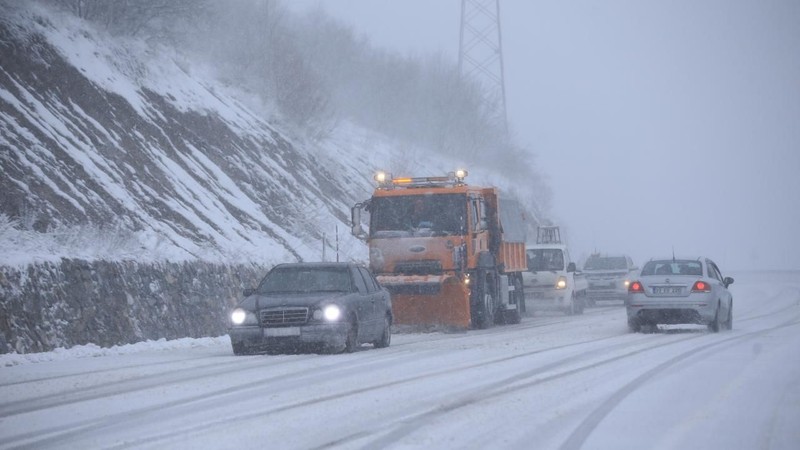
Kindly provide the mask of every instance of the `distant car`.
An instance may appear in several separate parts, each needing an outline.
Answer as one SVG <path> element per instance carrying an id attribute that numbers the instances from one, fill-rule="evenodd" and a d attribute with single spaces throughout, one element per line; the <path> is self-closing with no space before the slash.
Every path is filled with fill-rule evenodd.
<path id="1" fill-rule="evenodd" d="M 261 351 L 310 349 L 327 352 L 352 352 L 363 343 L 371 343 L 376 347 L 381 348 L 390 346 L 392 318 L 390 294 L 365 267 L 352 263 L 289 263 L 275 266 L 264 278 L 256 289 L 245 290 L 245 297 L 231 313 L 229 332 L 234 354 L 239 355 Z"/>
<path id="2" fill-rule="evenodd" d="M 717 265 L 709 259 L 701 257 L 694 259 L 665 259 L 651 260 L 644 265 L 639 276 L 630 282 L 626 304 L 629 329 L 633 332 L 640 332 L 643 326 L 654 326 L 658 324 L 706 324 L 711 331 L 717 332 L 721 329 L 732 329 L 733 317 L 733 300 L 728 288 L 735 280 L 730 277 L 723 277 Z"/>
<path id="3" fill-rule="evenodd" d="M 576 264 L 571 261 L 567 246 L 559 243 L 552 244 L 532 244 L 526 246 L 526 252 L 528 271 L 522 273 L 524 293 L 527 302 L 533 310 L 558 310 L 570 315 L 583 314 L 584 310 L 587 285 L 586 278 L 582 273 L 577 271 Z"/>
<path id="4" fill-rule="evenodd" d="M 587 300 L 590 305 L 594 305 L 596 301 L 617 300 L 624 302 L 628 294 L 628 286 L 632 277 L 636 276 L 638 269 L 628 255 L 599 255 L 595 254 L 589 257 L 584 264 L 583 271 L 588 281 Z"/>

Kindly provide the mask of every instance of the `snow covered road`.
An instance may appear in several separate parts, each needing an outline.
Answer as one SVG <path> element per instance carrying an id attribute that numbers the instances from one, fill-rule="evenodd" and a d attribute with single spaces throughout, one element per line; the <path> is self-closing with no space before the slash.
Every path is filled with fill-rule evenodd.
<path id="1" fill-rule="evenodd" d="M 391 348 L 378 350 L 367 346 L 352 354 L 328 355 L 317 354 L 233 357 L 227 338 L 154 343 L 109 350 L 71 350 L 35 356 L 0 355 L 0 448 L 388 448 L 800 448 L 800 272 L 734 274 L 734 331 L 713 334 L 698 326 L 664 326 L 656 334 L 629 334 L 622 305 L 589 308 L 584 316 L 541 315 L 525 318 L 521 324 L 463 333 L 395 334 Z"/>

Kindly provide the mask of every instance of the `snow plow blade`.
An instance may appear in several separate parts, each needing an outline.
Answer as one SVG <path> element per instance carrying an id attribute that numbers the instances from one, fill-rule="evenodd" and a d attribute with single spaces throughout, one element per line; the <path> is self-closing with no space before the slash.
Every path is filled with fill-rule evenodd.
<path id="1" fill-rule="evenodd" d="M 454 276 L 442 276 L 428 275 L 426 276 L 378 276 L 378 280 L 392 295 L 392 311 L 395 324 L 408 325 L 437 325 L 451 328 L 466 329 L 470 327 L 470 315 L 469 290 Z"/>

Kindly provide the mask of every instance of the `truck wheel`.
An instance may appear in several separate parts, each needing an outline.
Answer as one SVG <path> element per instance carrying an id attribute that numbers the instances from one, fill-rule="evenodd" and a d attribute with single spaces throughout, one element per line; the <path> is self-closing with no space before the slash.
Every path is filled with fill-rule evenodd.
<path id="1" fill-rule="evenodd" d="M 476 286 L 473 295 L 475 295 L 475 300 L 472 304 L 475 310 L 473 313 L 473 324 L 479 329 L 485 329 L 491 327 L 494 323 L 494 303 L 492 295 L 494 291 L 494 285 L 492 281 L 492 273 L 481 270 L 478 273 Z"/>
<path id="2" fill-rule="evenodd" d="M 521 321 L 521 317 L 518 305 L 517 309 L 509 310 L 504 311 L 504 315 L 505 323 L 510 324 L 519 324 Z"/>
<path id="3" fill-rule="evenodd" d="M 505 324 L 519 324 L 521 321 L 522 308 L 524 303 L 524 294 L 522 290 L 522 284 L 516 277 L 512 277 L 512 282 L 514 287 L 513 296 L 514 303 L 517 307 L 514 309 L 504 309 L 502 318 Z"/>
<path id="4" fill-rule="evenodd" d="M 484 292 L 483 298 L 484 300 L 482 309 L 481 320 L 478 326 L 482 329 L 490 328 L 494 323 L 494 316 L 492 296 L 488 292 Z"/>

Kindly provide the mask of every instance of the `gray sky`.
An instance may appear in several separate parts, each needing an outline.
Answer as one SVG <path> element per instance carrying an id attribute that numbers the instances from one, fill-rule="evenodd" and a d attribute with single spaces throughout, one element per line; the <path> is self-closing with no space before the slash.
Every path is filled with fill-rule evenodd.
<path id="1" fill-rule="evenodd" d="M 559 1 L 501 0 L 501 13 L 509 120 L 517 141 L 537 154 L 537 162 L 553 190 L 553 214 L 566 233 L 576 259 L 594 250 L 630 253 L 637 262 L 675 252 L 679 255 L 707 254 L 718 262 L 722 270 L 751 269 L 800 269 L 800 0 L 677 0 Z M 461 1 L 457 0 L 293 0 L 287 3 L 298 10 L 320 6 L 371 39 L 375 46 L 415 54 L 441 52 L 457 60 Z"/>

